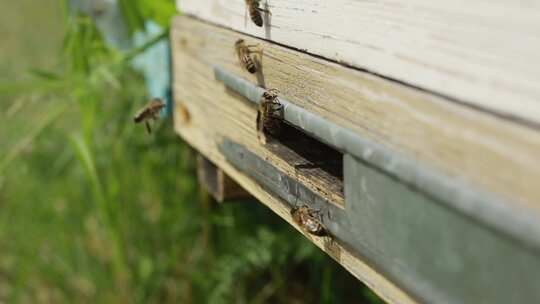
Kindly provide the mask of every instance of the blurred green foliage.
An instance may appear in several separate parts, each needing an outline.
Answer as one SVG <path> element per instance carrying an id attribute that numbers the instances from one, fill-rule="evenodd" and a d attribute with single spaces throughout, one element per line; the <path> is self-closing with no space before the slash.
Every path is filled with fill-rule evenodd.
<path id="1" fill-rule="evenodd" d="M 132 124 L 132 115 L 147 98 L 142 76 L 131 68 L 131 60 L 149 45 L 124 53 L 108 48 L 89 16 L 65 14 L 64 43 L 57 69 L 34 69 L 22 80 L 0 82 L 0 117 L 7 127 L 0 134 L 0 302 L 17 303 L 163 303 L 380 303 L 377 297 L 333 261 L 261 204 L 254 202 L 242 202 L 217 205 L 197 186 L 194 174 L 194 153 L 173 133 L 171 121 L 163 121 L 150 137 L 142 127 Z M 120 3 L 132 30 L 140 29 L 141 21 L 153 19 L 165 26 L 176 11 L 172 1 L 126 1 Z M 46 15 L 47 1 L 41 6 L 35 3 L 35 9 Z"/>
<path id="2" fill-rule="evenodd" d="M 168 0 L 154 0 L 150 1 L 146 0 L 117 0 L 123 13 L 124 18 L 131 33 L 133 33 L 138 30 L 144 30 L 144 22 L 147 20 L 151 20 L 157 23 L 163 27 L 168 27 L 170 20 L 176 12 L 176 9 L 174 1 Z"/>

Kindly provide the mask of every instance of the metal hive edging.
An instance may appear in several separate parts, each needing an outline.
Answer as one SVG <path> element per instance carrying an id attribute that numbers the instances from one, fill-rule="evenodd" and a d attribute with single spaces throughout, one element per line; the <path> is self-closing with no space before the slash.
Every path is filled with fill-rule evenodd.
<path id="1" fill-rule="evenodd" d="M 283 106 L 284 120 L 325 143 L 347 154 L 353 155 L 359 159 L 397 178 L 403 182 L 428 195 L 452 208 L 501 232 L 521 242 L 524 246 L 533 248 L 536 252 L 540 252 L 540 219 L 525 210 L 514 208 L 509 200 L 480 189 L 471 188 L 471 185 L 458 178 L 448 176 L 444 173 L 407 157 L 399 153 L 391 151 L 380 144 L 364 138 L 350 130 L 337 125 L 303 109 L 280 97 L 280 102 Z M 266 90 L 230 73 L 218 66 L 213 66 L 215 78 L 228 88 L 238 93 L 254 103 L 258 104 L 262 95 Z"/>

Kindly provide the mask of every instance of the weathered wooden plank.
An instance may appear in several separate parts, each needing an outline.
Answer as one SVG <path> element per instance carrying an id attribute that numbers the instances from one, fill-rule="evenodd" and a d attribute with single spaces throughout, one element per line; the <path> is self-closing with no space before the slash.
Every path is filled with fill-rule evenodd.
<path id="1" fill-rule="evenodd" d="M 199 183 L 213 196 L 216 201 L 221 203 L 227 200 L 240 199 L 245 199 L 251 197 L 251 195 L 239 185 L 222 170 L 206 158 L 199 153 L 197 156 L 197 174 Z"/>
<path id="2" fill-rule="evenodd" d="M 317 206 L 325 206 L 332 211 L 333 220 L 324 222 L 334 232 L 355 232 L 348 236 L 343 234 L 333 246 L 323 239 L 306 236 L 391 303 L 415 302 L 411 296 L 427 302 L 448 302 L 458 299 L 473 301 L 484 290 L 499 291 L 504 281 L 500 273 L 507 273 L 516 283 L 513 291 L 501 296 L 499 300 L 533 298 L 538 294 L 532 289 L 538 265 L 534 251 L 436 202 L 377 169 L 359 163 L 347 164 L 344 169 L 357 173 L 346 173 L 346 178 L 360 179 L 354 188 L 347 190 L 345 209 L 324 203 L 328 195 L 317 191 L 317 185 L 308 179 L 295 179 L 296 170 L 292 165 L 258 142 L 255 127 L 256 110 L 252 104 L 214 79 L 213 64 L 220 64 L 228 70 L 253 82 L 262 81 L 268 86 L 279 88 L 285 98 L 320 116 L 346 127 L 390 149 L 454 173 L 478 184 L 483 180 L 495 181 L 491 173 L 502 174 L 501 166 L 519 180 L 512 185 L 525 187 L 524 197 L 529 197 L 535 185 L 520 178 L 538 171 L 534 162 L 519 162 L 538 158 L 538 133 L 479 112 L 463 108 L 415 90 L 273 45 L 264 44 L 263 74 L 252 77 L 238 67 L 231 45 L 240 37 L 257 42 L 241 35 L 220 29 L 186 17 L 175 20 L 173 31 L 175 82 L 175 129 L 181 136 L 261 201 L 290 223 L 289 206 L 262 182 L 253 178 L 254 171 L 242 172 L 242 156 L 240 152 L 240 166 L 224 155 L 222 145 L 225 140 L 235 142 L 280 173 L 280 183 L 292 179 L 305 186 L 304 190 L 292 194 L 309 201 L 305 193 L 310 191 L 323 199 Z M 537 211 L 534 201 L 518 200 L 522 205 L 516 204 L 515 208 Z M 341 216 L 349 214 L 367 218 L 362 226 Z M 482 162 L 480 175 L 466 166 L 476 166 L 476 162 Z M 494 182 L 489 189 L 501 193 L 493 185 L 505 186 Z M 505 264 L 504 257 L 517 257 Z M 271 175 L 269 168 L 259 173 Z M 514 161 L 512 152 L 520 157 Z M 479 256 L 480 248 L 487 249 Z M 486 278 L 497 276 L 493 281 Z"/>
<path id="3" fill-rule="evenodd" d="M 533 251 L 465 216 L 443 206 L 381 171 L 365 164 L 349 155 L 345 156 L 346 205 L 344 210 L 325 203 L 320 197 L 277 170 L 270 164 L 240 145 L 225 138 L 220 145 L 220 150 L 231 164 L 258 182 L 261 186 L 293 206 L 302 204 L 321 211 L 326 226 L 333 236 L 333 240 L 363 255 L 363 259 L 374 265 L 390 278 L 426 303 L 537 303 L 540 299 L 540 290 L 536 287 L 540 276 L 540 257 Z M 333 255 L 339 262 L 339 256 Z"/>
<path id="4" fill-rule="evenodd" d="M 262 28 L 257 27 L 250 21 L 245 22 L 245 9 L 244 0 L 182 0 L 177 2 L 181 11 L 232 29 L 270 40 L 360 68 L 434 92 L 454 98 L 459 101 L 506 116 L 514 117 L 536 125 L 540 122 L 540 65 L 540 2 L 503 0 L 493 1 L 474 0 L 470 1 L 414 0 L 403 3 L 390 0 L 359 1 L 355 0 L 315 0 L 311 1 L 267 0 L 267 7 L 273 13 L 265 18 L 267 26 Z"/>
<path id="5" fill-rule="evenodd" d="M 207 74 L 210 65 L 219 65 L 237 75 L 255 83 L 259 82 L 271 88 L 278 88 L 284 97 L 307 110 L 355 132 L 363 137 L 418 161 L 430 165 L 463 182 L 498 194 L 518 203 L 514 208 L 524 208 L 536 214 L 540 213 L 540 190 L 533 181 L 540 180 L 540 135 L 535 131 L 511 122 L 488 115 L 368 74 L 356 71 L 297 52 L 181 16 L 174 21 L 175 35 L 172 42 L 175 49 L 186 62 L 197 61 L 202 65 L 187 64 L 178 69 L 176 73 L 195 78 L 200 84 L 179 88 L 185 94 L 200 100 L 200 94 L 207 94 L 201 86 L 214 81 L 211 76 L 196 76 Z M 239 67 L 232 46 L 237 38 L 244 38 L 250 43 L 259 43 L 264 50 L 262 61 L 263 73 L 255 76 L 246 73 Z M 207 97 L 221 100 L 220 94 Z M 242 128 L 255 128 L 253 123 Z M 217 91 L 224 96 L 232 93 Z"/>
<path id="6" fill-rule="evenodd" d="M 380 170 L 422 193 L 437 202 L 445 205 L 451 209 L 513 238 L 530 247 L 540 250 L 540 222 L 537 216 L 531 214 L 525 210 L 514 208 L 512 201 L 507 201 L 493 194 L 473 188 L 457 179 L 446 175 L 424 163 L 420 163 L 388 149 L 330 121 L 326 120 L 291 103 L 281 96 L 279 100 L 282 108 L 282 127 L 289 124 L 296 127 L 281 131 L 290 138 L 289 142 L 301 143 L 305 139 L 312 136 L 323 142 Z M 213 66 L 217 80 L 224 83 L 231 90 L 243 96 L 249 101 L 259 104 L 265 90 L 241 78 L 236 76 L 217 66 Z M 328 151 L 319 158 L 335 159 Z"/>
<path id="7" fill-rule="evenodd" d="M 296 180 L 325 200 L 330 198 L 317 191 L 317 181 L 303 179 L 298 175 L 294 166 L 279 158 L 259 143 L 255 129 L 256 109 L 252 104 L 243 101 L 242 97 L 228 90 L 221 84 L 213 79 L 214 75 L 212 68 L 204 62 L 193 57 L 184 47 L 190 43 L 189 39 L 184 41 L 186 32 L 181 28 L 174 28 L 172 34 L 174 55 L 173 59 L 175 79 L 174 85 L 175 107 L 174 115 L 175 129 L 186 141 L 235 180 L 245 189 L 300 231 L 304 233 L 292 220 L 289 213 L 290 207 L 247 175 L 231 165 L 220 151 L 219 146 L 225 136 L 244 145 L 263 159 L 267 160 L 275 168 L 287 176 L 298 177 Z M 334 258 L 349 271 L 390 303 L 416 303 L 416 301 L 366 263 L 356 254 L 338 244 L 330 246 L 326 240 L 306 235 L 311 241 Z"/>

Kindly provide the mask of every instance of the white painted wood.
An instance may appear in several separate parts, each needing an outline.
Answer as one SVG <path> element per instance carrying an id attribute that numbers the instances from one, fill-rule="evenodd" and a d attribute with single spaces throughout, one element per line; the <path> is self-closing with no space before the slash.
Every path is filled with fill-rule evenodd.
<path id="1" fill-rule="evenodd" d="M 268 8 L 272 13 L 269 27 L 259 29 L 249 20 L 245 21 L 245 9 L 244 0 L 178 0 L 179 7 L 182 12 L 226 27 L 270 40 L 360 68 L 434 92 L 444 95 L 474 106 L 535 124 L 540 123 L 540 0 L 411 0 L 407 1 L 385 0 L 268 0 Z"/>
<path id="2" fill-rule="evenodd" d="M 225 134 L 235 141 L 245 145 L 257 153 L 260 145 L 256 139 L 255 116 L 250 119 L 241 127 L 230 129 L 213 124 L 209 126 L 207 122 L 220 120 L 205 112 L 220 113 L 224 111 L 234 113 L 239 121 L 245 119 L 246 112 L 236 108 L 234 99 L 224 99 L 224 85 L 215 80 L 212 66 L 216 65 L 250 82 L 279 90 L 280 96 L 312 113 L 354 132 L 360 136 L 425 165 L 429 167 L 466 182 L 471 187 L 494 193 L 513 203 L 514 208 L 524 208 L 540 217 L 540 189 L 535 181 L 540 180 L 540 133 L 536 130 L 419 91 L 384 79 L 345 67 L 299 52 L 196 20 L 190 17 L 178 17 L 173 20 L 171 42 L 175 64 L 175 98 L 177 102 L 196 103 L 205 109 L 204 119 L 197 127 L 206 129 L 219 128 L 218 133 Z M 233 46 L 240 37 L 250 44 L 257 44 L 264 51 L 260 62 L 264 76 L 250 74 L 241 68 Z M 276 165 L 280 170 L 298 178 L 302 178 L 290 163 L 285 161 Z M 301 180 L 316 193 L 321 186 L 320 182 L 312 184 L 309 180 Z M 209 86 L 217 86 L 220 90 L 210 91 Z M 247 129 L 254 133 L 239 133 Z M 251 139 L 256 145 L 248 144 Z"/>

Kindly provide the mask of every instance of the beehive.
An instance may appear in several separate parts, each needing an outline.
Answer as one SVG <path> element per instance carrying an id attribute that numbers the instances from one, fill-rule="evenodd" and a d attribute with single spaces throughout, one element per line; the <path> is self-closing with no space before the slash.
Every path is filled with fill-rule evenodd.
<path id="1" fill-rule="evenodd" d="M 290 1 L 282 0 L 262 1 L 264 27 L 258 27 L 247 18 L 244 0 L 181 0 L 178 6 L 184 15 L 173 19 L 172 38 L 174 69 L 175 128 L 178 134 L 232 179 L 296 228 L 389 302 L 396 303 L 531 303 L 540 301 L 540 187 L 536 186 L 540 178 L 540 68 L 540 3 L 502 0 L 488 3 L 478 0 L 464 2 L 414 0 L 403 3 L 383 0 L 367 1 L 339 0 Z M 277 88 L 283 109 L 285 131 L 264 144 L 258 139 L 256 125 L 257 105 L 264 90 Z M 333 236 L 331 241 L 308 234 L 292 221 L 289 209 L 299 202 L 327 214 L 321 218 Z M 262 49 L 258 72 L 253 75 L 241 67 L 233 46 L 239 38 Z"/>

